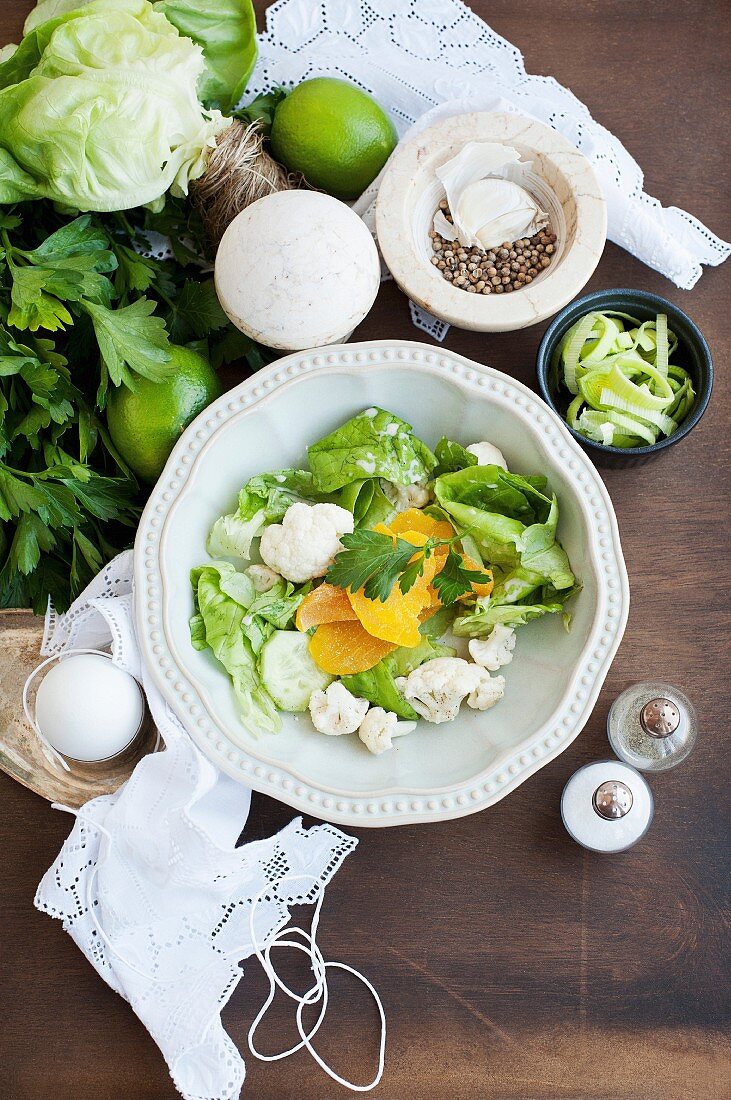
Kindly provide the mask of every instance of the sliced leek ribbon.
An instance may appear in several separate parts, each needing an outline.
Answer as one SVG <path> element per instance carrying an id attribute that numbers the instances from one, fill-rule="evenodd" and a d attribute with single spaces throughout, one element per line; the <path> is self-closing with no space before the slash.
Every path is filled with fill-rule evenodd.
<path id="1" fill-rule="evenodd" d="M 669 361 L 678 348 L 678 338 L 668 327 L 667 315 L 659 312 L 654 320 L 640 321 L 631 315 L 616 311 L 592 312 L 580 318 L 563 337 L 554 362 L 560 381 L 573 397 L 564 416 L 570 427 L 596 442 L 619 447 L 635 447 L 656 443 L 661 436 L 670 438 L 694 406 L 695 394 L 690 376 L 684 368 Z"/>

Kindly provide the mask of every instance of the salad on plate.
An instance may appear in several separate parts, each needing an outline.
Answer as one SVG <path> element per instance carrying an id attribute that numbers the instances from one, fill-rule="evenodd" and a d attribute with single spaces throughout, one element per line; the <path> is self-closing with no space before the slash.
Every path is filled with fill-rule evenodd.
<path id="1" fill-rule="evenodd" d="M 455 720 L 462 704 L 477 711 L 486 711 L 502 699 L 506 678 L 498 672 L 513 660 L 516 628 L 545 614 L 560 613 L 579 587 L 566 553 L 556 538 L 559 504 L 542 476 L 511 473 L 499 448 L 484 440 L 465 446 L 443 437 L 432 452 L 396 413 L 369 407 L 308 448 L 308 469 L 286 469 L 255 475 L 241 489 L 236 510 L 217 519 L 206 541 L 210 560 L 191 571 L 194 613 L 190 621 L 191 642 L 197 650 L 210 650 L 230 676 L 242 723 L 253 734 L 278 731 L 282 712 L 309 713 L 314 730 L 327 735 L 357 735 L 374 755 L 392 748 L 393 739 L 413 731 L 419 718 L 435 724 Z"/>

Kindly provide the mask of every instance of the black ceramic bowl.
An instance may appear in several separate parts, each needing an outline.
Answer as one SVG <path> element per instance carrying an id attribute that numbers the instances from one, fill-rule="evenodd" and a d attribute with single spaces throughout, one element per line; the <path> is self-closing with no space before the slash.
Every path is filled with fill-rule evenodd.
<path id="1" fill-rule="evenodd" d="M 609 310 L 626 312 L 642 321 L 653 319 L 660 311 L 668 315 L 668 326 L 678 336 L 678 347 L 671 361 L 688 370 L 696 393 L 695 403 L 675 434 L 652 445 L 633 448 L 620 448 L 597 443 L 569 428 L 574 437 L 598 464 L 609 466 L 630 466 L 642 463 L 680 442 L 700 420 L 710 400 L 713 378 L 712 357 L 706 340 L 694 322 L 675 304 L 653 293 L 632 289 L 611 289 L 593 292 L 574 301 L 557 314 L 542 337 L 537 356 L 537 379 L 540 392 L 545 401 L 563 420 L 572 396 L 558 382 L 558 373 L 553 364 L 560 341 L 567 330 L 587 312 Z"/>

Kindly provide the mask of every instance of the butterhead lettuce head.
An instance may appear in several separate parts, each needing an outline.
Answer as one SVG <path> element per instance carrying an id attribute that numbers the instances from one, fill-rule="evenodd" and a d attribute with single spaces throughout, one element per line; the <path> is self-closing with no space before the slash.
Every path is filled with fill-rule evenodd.
<path id="1" fill-rule="evenodd" d="M 112 211 L 161 202 L 167 189 L 178 195 L 187 193 L 189 181 L 201 175 L 218 136 L 231 122 L 217 110 L 205 110 L 198 100 L 197 85 L 205 66 L 202 47 L 183 35 L 146 0 L 94 0 L 89 4 L 55 15 L 31 29 L 13 55 L 0 68 L 0 203 L 46 198 L 77 210 Z"/>

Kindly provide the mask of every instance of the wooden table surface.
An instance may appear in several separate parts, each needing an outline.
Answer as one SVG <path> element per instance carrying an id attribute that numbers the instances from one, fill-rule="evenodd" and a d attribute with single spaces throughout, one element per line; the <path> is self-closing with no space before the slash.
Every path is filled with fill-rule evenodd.
<path id="1" fill-rule="evenodd" d="M 632 588 L 632 606 L 624 640 L 588 726 L 571 747 L 496 807 L 453 823 L 359 832 L 360 843 L 328 890 L 320 929 L 325 956 L 345 960 L 368 974 L 382 994 L 389 1023 L 386 1072 L 374 1095 L 385 1100 L 557 1100 L 711 1100 L 729 1093 L 728 990 L 723 969 L 725 888 L 728 880 L 728 575 L 723 547 L 728 545 L 729 268 L 707 269 L 693 292 L 683 292 L 610 243 L 588 288 L 631 286 L 653 290 L 679 303 L 705 331 L 718 369 L 712 403 L 701 426 L 654 465 L 603 474 L 616 507 Z M 642 163 L 648 193 L 693 212 L 722 236 L 730 233 L 726 164 L 729 97 L 723 62 L 728 60 L 728 8 L 710 0 L 554 0 L 549 4 L 473 0 L 472 6 L 524 53 L 528 72 L 551 74 L 570 87 Z M 0 774 L 2 874 L 0 1097 L 17 1100 L 169 1100 L 177 1095 L 158 1050 L 127 1004 L 105 986 L 58 924 L 33 910 L 33 891 L 70 829 L 69 819 Z M 611 700 L 627 685 L 652 675 L 686 687 L 698 710 L 703 734 L 695 754 L 677 770 L 651 780 L 657 810 L 650 833 L 635 849 L 616 858 L 587 854 L 568 839 L 558 814 L 561 789 L 576 767 L 609 754 L 604 725 Z M 375 1056 L 375 1015 L 365 995 L 344 980 L 333 982 L 334 1010 L 322 1032 L 322 1047 L 341 1071 L 358 1080 L 370 1080 Z M 302 1052 L 284 1063 L 264 1064 L 248 1056 L 244 1095 L 262 1100 L 325 1100 L 346 1095 Z M 535 353 L 544 325 L 517 333 L 489 335 L 451 331 L 445 346 L 534 384 Z M 415 337 L 406 301 L 390 283 L 355 337 Z M 224 1023 L 243 1052 L 249 1023 L 264 994 L 263 977 L 253 962 L 224 1014 Z M 267 837 L 291 819 L 291 809 L 255 794 L 246 837 Z M 2 0 L 2 40 L 17 40 L 28 0 Z M 295 1029 L 286 1009 L 276 1015 L 266 1048 L 290 1046 Z"/>

